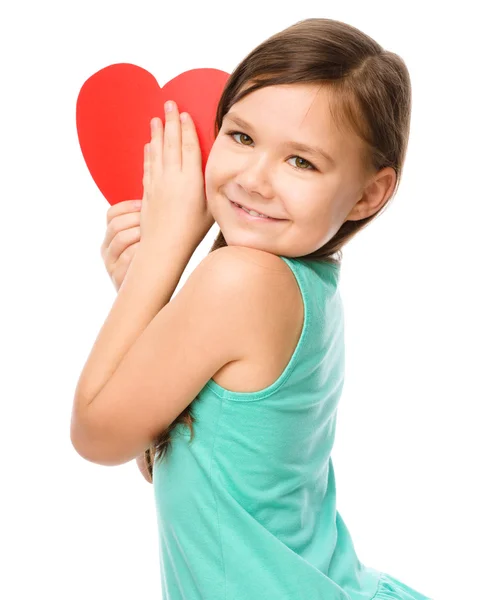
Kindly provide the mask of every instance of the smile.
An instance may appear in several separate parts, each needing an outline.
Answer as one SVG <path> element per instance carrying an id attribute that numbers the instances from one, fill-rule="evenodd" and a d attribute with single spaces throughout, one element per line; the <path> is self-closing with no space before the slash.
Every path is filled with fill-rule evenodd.
<path id="1" fill-rule="evenodd" d="M 249 209 L 244 208 L 240 205 L 230 200 L 229 201 L 233 207 L 239 215 L 253 221 L 260 222 L 274 222 L 272 223 L 286 221 L 286 219 L 278 219 L 266 216 L 256 212 L 257 211 L 249 211 Z"/>

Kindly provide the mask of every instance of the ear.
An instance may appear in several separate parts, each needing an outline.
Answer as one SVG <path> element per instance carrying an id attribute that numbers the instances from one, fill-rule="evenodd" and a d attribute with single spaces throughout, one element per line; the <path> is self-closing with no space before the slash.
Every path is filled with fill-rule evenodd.
<path id="1" fill-rule="evenodd" d="M 394 191 L 397 181 L 396 171 L 391 167 L 387 167 L 380 170 L 377 174 L 373 175 L 370 182 L 366 184 L 360 200 L 356 203 L 345 220 L 356 221 L 369 217 L 378 212 L 387 202 Z"/>

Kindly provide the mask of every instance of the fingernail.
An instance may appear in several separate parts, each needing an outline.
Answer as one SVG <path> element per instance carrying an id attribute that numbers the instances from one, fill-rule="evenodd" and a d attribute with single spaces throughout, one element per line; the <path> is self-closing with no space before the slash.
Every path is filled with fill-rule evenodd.
<path id="1" fill-rule="evenodd" d="M 170 101 L 169 101 L 165 103 L 165 108 L 166 112 L 171 112 L 173 108 L 173 103 Z"/>

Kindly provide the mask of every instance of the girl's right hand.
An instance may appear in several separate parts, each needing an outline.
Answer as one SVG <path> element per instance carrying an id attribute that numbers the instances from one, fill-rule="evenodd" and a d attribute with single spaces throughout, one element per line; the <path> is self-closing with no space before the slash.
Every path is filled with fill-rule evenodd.
<path id="1" fill-rule="evenodd" d="M 110 206 L 107 212 L 107 227 L 105 237 L 100 249 L 103 260 L 107 271 L 117 291 L 121 286 L 129 266 L 136 252 L 140 242 L 141 233 L 140 226 L 140 215 L 141 207 L 134 206 L 137 201 L 127 200 Z"/>

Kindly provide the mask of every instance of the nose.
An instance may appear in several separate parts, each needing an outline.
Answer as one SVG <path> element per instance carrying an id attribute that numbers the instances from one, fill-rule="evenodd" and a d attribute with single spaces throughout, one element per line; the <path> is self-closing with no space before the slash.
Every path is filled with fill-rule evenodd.
<path id="1" fill-rule="evenodd" d="M 267 161 L 265 161 L 264 157 L 260 156 L 259 158 L 255 157 L 243 166 L 234 180 L 237 185 L 243 189 L 248 197 L 257 194 L 268 199 L 272 197 L 272 187 L 268 176 L 269 172 Z"/>

